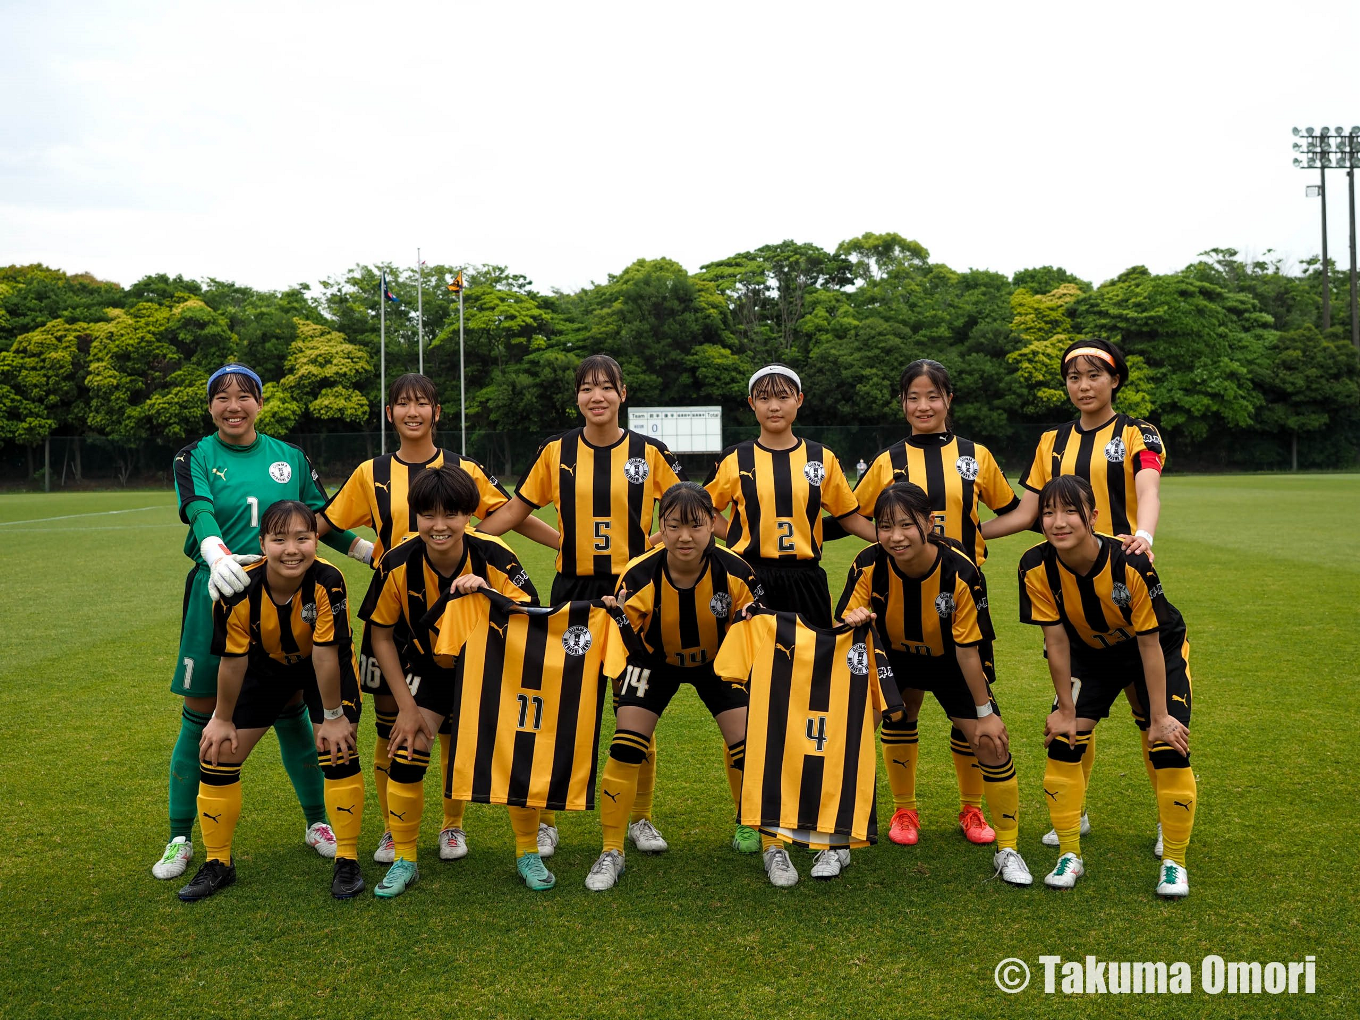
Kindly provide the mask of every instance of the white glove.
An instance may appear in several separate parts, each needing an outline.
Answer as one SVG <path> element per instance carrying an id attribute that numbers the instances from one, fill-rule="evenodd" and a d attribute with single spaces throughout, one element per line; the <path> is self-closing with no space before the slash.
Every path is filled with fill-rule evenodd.
<path id="1" fill-rule="evenodd" d="M 348 551 L 348 555 L 365 565 L 371 565 L 372 561 L 372 554 L 374 546 L 372 542 L 357 537 Z"/>
<path id="2" fill-rule="evenodd" d="M 261 560 L 261 555 L 237 555 L 231 554 L 220 537 L 211 535 L 200 544 L 200 552 L 209 568 L 208 592 L 212 600 L 216 601 L 227 595 L 240 593 L 249 585 L 249 578 L 241 566 Z"/>

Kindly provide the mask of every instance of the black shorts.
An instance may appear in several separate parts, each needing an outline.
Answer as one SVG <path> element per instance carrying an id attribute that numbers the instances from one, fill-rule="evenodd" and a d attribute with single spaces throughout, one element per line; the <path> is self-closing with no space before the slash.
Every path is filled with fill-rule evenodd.
<path id="1" fill-rule="evenodd" d="M 323 706 L 314 672 L 309 661 L 291 669 L 283 667 L 276 671 L 248 668 L 233 716 L 233 724 L 239 729 L 267 728 L 273 725 L 293 697 L 301 691 L 313 725 L 323 722 Z M 346 719 L 352 723 L 358 723 L 361 713 L 361 699 L 353 656 L 342 651 L 340 657 L 340 671 L 342 706 Z"/>
<path id="2" fill-rule="evenodd" d="M 909 689 L 931 692 L 948 718 L 976 719 L 976 703 L 956 659 L 952 656 L 939 658 L 888 650 L 888 657 L 900 694 Z M 990 699 L 994 712 L 1000 716 L 1000 710 L 991 686 L 994 676 L 990 666 L 990 648 L 982 653 Z"/>
<path id="3" fill-rule="evenodd" d="M 391 691 L 373 652 L 371 640 L 371 625 L 365 621 L 362 635 L 358 663 L 360 683 L 363 691 L 373 696 L 391 696 Z M 393 639 L 397 649 L 399 659 L 407 672 L 408 686 L 412 680 L 407 647 L 410 640 L 410 631 L 403 617 L 393 628 Z"/>
<path id="4" fill-rule="evenodd" d="M 711 665 L 694 667 L 680 667 L 672 665 L 662 665 L 652 669 L 642 691 L 632 684 L 621 686 L 617 708 L 638 707 L 661 716 L 682 684 L 691 684 L 713 717 L 734 708 L 745 708 L 749 702 L 745 688 L 729 684 L 717 677 Z"/>
<path id="5" fill-rule="evenodd" d="M 1150 705 L 1141 657 L 1135 640 L 1116 648 L 1096 650 L 1073 643 L 1071 647 L 1071 672 L 1080 685 L 1076 692 L 1076 717 L 1098 720 L 1108 717 L 1111 707 L 1121 691 L 1132 684 L 1142 705 Z M 1191 679 L 1188 665 L 1189 641 L 1182 641 L 1181 646 L 1173 651 L 1163 650 L 1165 664 L 1167 713 L 1189 728 L 1192 704 Z M 1142 730 L 1148 727 L 1149 719 L 1135 714 L 1135 719 Z"/>
<path id="6" fill-rule="evenodd" d="M 593 601 L 605 596 L 613 596 L 619 579 L 614 575 L 586 576 L 565 575 L 559 573 L 555 577 L 551 587 L 550 598 L 550 606 L 557 606 L 570 601 Z"/>
<path id="7" fill-rule="evenodd" d="M 455 703 L 455 693 L 456 673 L 454 669 L 440 667 L 430 662 L 423 662 L 416 667 L 420 672 L 408 673 L 407 681 L 418 707 L 434 713 L 444 719 L 440 732 L 451 732 L 450 723 Z"/>
<path id="8" fill-rule="evenodd" d="M 830 594 L 826 573 L 819 563 L 812 561 L 749 559 L 748 562 L 763 590 L 760 600 L 767 609 L 782 612 L 795 612 L 803 616 L 806 622 L 815 626 L 830 629 L 833 625 Z"/>

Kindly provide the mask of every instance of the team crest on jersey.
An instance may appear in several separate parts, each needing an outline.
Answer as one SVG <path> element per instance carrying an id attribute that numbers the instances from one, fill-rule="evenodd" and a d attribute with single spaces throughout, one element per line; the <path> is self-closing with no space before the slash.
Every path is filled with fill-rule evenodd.
<path id="1" fill-rule="evenodd" d="M 951 592 L 942 592 L 937 597 L 934 604 L 938 615 L 942 618 L 946 618 L 952 615 L 955 610 L 955 601 Z"/>
<path id="2" fill-rule="evenodd" d="M 592 639 L 589 629 L 583 625 L 576 625 L 568 628 L 563 635 L 562 640 L 563 647 L 567 654 L 574 656 L 583 656 L 588 651 L 592 644 Z"/>
<path id="3" fill-rule="evenodd" d="M 1159 582 L 1149 589 L 1149 597 L 1152 599 L 1156 599 L 1162 597 L 1164 593 L 1163 585 Z"/>
<path id="4" fill-rule="evenodd" d="M 971 482 L 977 479 L 979 472 L 979 465 L 977 460 L 971 456 L 961 456 L 956 461 L 955 468 L 959 475 L 964 479 Z"/>
<path id="5" fill-rule="evenodd" d="M 278 461 L 271 464 L 268 470 L 271 477 L 277 482 L 281 484 L 286 483 L 291 480 L 292 474 L 292 470 L 291 465 L 284 461 Z"/>
<path id="6" fill-rule="evenodd" d="M 803 471 L 805 478 L 811 485 L 820 486 L 824 480 L 826 475 L 826 469 L 824 464 L 820 461 L 809 461 L 804 466 Z"/>
<path id="7" fill-rule="evenodd" d="M 344 616 L 347 610 L 347 599 L 342 598 L 333 602 L 331 608 L 333 616 L 338 617 Z"/>
<path id="8" fill-rule="evenodd" d="M 305 602 L 302 607 L 300 615 L 303 621 L 310 626 L 315 624 L 317 616 L 317 608 L 315 602 Z"/>
<path id="9" fill-rule="evenodd" d="M 716 619 L 726 619 L 730 611 L 732 601 L 730 595 L 725 592 L 720 592 L 713 595 L 708 606 Z"/>
<path id="10" fill-rule="evenodd" d="M 1126 447 L 1121 437 L 1115 436 L 1104 448 L 1104 454 L 1107 460 L 1112 463 L 1119 463 L 1124 461 L 1126 456 Z"/>
<path id="11" fill-rule="evenodd" d="M 627 460 L 624 465 L 623 471 L 629 483 L 638 484 L 644 482 L 649 476 L 649 467 L 645 459 L 635 457 Z"/>
<path id="12" fill-rule="evenodd" d="M 1127 608 L 1131 602 L 1131 595 L 1127 587 L 1122 582 L 1115 582 L 1112 587 L 1111 599 L 1119 608 Z"/>
<path id="13" fill-rule="evenodd" d="M 867 646 L 863 641 L 853 645 L 847 654 L 847 665 L 852 674 L 859 675 L 864 675 L 868 674 L 869 658 Z"/>
<path id="14" fill-rule="evenodd" d="M 1156 452 L 1161 450 L 1161 442 L 1160 438 L 1156 433 L 1149 431 L 1145 431 L 1142 434 L 1143 443 L 1152 451 Z"/>

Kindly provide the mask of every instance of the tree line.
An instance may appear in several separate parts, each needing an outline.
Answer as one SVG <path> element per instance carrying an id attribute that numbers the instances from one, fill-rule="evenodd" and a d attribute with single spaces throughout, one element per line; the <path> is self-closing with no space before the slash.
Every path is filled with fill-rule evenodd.
<path id="1" fill-rule="evenodd" d="M 1122 346 L 1132 375 L 1118 408 L 1156 422 L 1168 440 L 1171 468 L 1331 468 L 1355 465 L 1360 447 L 1360 367 L 1345 318 L 1321 330 L 1321 266 L 1315 258 L 1291 268 L 1270 255 L 1249 261 L 1230 248 L 1208 250 L 1179 272 L 1157 275 L 1138 265 L 1097 286 L 1055 266 L 1029 268 L 1011 276 L 935 263 L 924 245 L 895 233 L 867 233 L 828 250 L 788 240 L 710 263 L 691 273 L 671 259 L 639 259 L 605 281 L 571 292 L 537 290 L 527 278 L 496 264 L 424 268 L 425 371 L 440 387 L 449 421 L 457 421 L 458 305 L 443 282 L 463 272 L 468 428 L 504 436 L 502 467 L 511 460 L 511 436 L 557 432 L 575 417 L 572 370 L 586 354 L 604 350 L 620 360 L 633 405 L 722 404 L 727 423 L 747 421 L 746 379 L 761 364 L 781 360 L 805 378 L 804 425 L 903 428 L 896 390 L 900 370 L 912 359 L 931 356 L 948 366 L 955 380 L 957 431 L 988 444 L 1014 467 L 1029 454 L 1038 426 L 1072 417 L 1059 371 L 1059 352 L 1075 337 L 1098 334 Z M 127 286 L 37 265 L 0 268 L 0 445 L 33 468 L 35 452 L 52 436 L 96 437 L 132 471 L 134 452 L 151 440 L 170 445 L 210 430 L 203 390 L 209 372 L 230 359 L 248 363 L 267 381 L 260 429 L 275 435 L 353 432 L 378 429 L 380 273 L 397 299 L 386 306 L 387 378 L 416 367 L 417 272 L 392 265 L 359 266 L 313 285 L 266 292 L 226 281 L 154 274 Z M 1333 273 L 1333 308 L 1345 309 L 1345 275 Z"/>

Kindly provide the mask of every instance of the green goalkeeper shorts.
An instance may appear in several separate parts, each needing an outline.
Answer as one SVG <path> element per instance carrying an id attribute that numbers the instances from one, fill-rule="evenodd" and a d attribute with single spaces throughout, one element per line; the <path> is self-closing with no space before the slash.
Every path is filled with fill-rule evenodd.
<path id="1" fill-rule="evenodd" d="M 186 579 L 183 607 L 180 643 L 171 689 L 176 696 L 215 698 L 217 693 L 217 677 L 219 658 L 211 653 L 213 634 L 213 604 L 207 590 L 209 571 L 201 566 L 191 569 Z"/>

